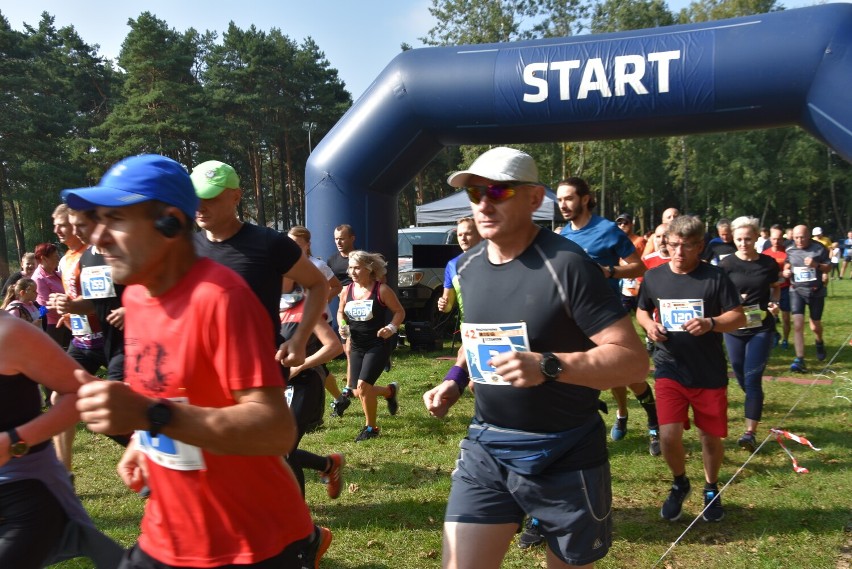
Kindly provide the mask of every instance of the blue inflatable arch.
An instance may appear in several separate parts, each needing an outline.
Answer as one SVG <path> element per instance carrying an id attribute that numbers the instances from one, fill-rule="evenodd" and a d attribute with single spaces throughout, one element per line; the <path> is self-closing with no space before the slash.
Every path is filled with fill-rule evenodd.
<path id="1" fill-rule="evenodd" d="M 306 165 L 306 223 L 314 234 L 313 251 L 325 257 L 335 252 L 331 237 L 335 225 L 350 223 L 356 232 L 356 247 L 388 254 L 390 280 L 395 284 L 397 193 L 446 145 L 527 143 L 655 136 L 799 125 L 852 162 L 852 4 L 833 4 L 727 20 L 608 34 L 511 43 L 417 49 L 398 54 L 314 150 Z"/>

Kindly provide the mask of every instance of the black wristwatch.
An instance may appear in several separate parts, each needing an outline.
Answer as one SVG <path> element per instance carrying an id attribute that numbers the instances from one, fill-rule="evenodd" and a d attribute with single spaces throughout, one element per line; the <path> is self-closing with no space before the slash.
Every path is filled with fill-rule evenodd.
<path id="1" fill-rule="evenodd" d="M 147 407 L 147 418 L 150 425 L 149 432 L 152 437 L 157 437 L 162 429 L 171 422 L 173 414 L 172 403 L 166 399 L 160 399 Z"/>
<path id="2" fill-rule="evenodd" d="M 545 379 L 545 382 L 555 381 L 563 370 L 560 360 L 552 353 L 548 352 L 542 354 L 542 358 L 540 365 L 541 372 Z"/>
<path id="3" fill-rule="evenodd" d="M 30 447 L 28 443 L 21 439 L 16 429 L 12 428 L 6 432 L 10 439 L 10 453 L 11 457 L 16 458 L 22 457 L 28 453 L 30 449 Z"/>

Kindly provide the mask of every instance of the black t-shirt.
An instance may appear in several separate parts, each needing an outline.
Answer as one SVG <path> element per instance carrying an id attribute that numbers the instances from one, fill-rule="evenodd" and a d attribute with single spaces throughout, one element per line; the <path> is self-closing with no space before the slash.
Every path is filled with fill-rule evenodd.
<path id="1" fill-rule="evenodd" d="M 487 240 L 465 252 L 458 262 L 457 268 L 464 305 L 464 322 L 479 324 L 526 323 L 531 350 L 535 352 L 563 352 L 586 351 L 595 346 L 589 337 L 612 325 L 625 315 L 620 300 L 607 284 L 599 267 L 576 243 L 546 230 L 540 230 L 531 245 L 515 259 L 500 265 L 492 264 L 487 257 Z M 556 432 L 568 430 L 588 422 L 599 412 L 599 390 L 561 382 L 548 382 L 531 388 L 477 384 L 475 392 L 476 418 L 480 421 L 507 428 L 536 432 Z M 601 449 L 596 447 L 582 450 L 587 453 L 600 453 Z M 601 452 L 606 459 L 605 445 Z"/>
<path id="2" fill-rule="evenodd" d="M 2 290 L 0 290 L 0 299 L 4 299 L 7 293 L 9 287 L 17 283 L 24 275 L 22 271 L 18 271 L 13 273 L 7 278 L 2 287 Z"/>
<path id="3" fill-rule="evenodd" d="M 677 274 L 672 271 L 670 263 L 662 265 L 646 272 L 640 289 L 638 307 L 650 313 L 656 313 L 659 322 L 678 319 L 668 315 L 672 312 L 690 312 L 694 309 L 670 308 L 661 311 L 661 300 L 665 300 L 668 307 L 672 307 L 673 301 L 692 306 L 699 303 L 702 309 L 701 317 L 714 317 L 740 306 L 740 297 L 734 285 L 721 269 L 705 263 L 700 264 L 688 274 Z M 727 364 L 723 348 L 722 334 L 712 331 L 696 337 L 684 331 L 669 331 L 666 342 L 657 342 L 654 356 L 655 378 L 670 378 L 689 388 L 719 388 L 728 385 Z"/>
<path id="4" fill-rule="evenodd" d="M 348 257 L 343 256 L 338 253 L 331 256 L 326 260 L 326 262 L 342 285 L 346 286 L 352 282 L 352 280 L 348 273 L 349 261 Z"/>
<path id="5" fill-rule="evenodd" d="M 302 255 L 301 249 L 287 236 L 272 229 L 245 223 L 235 235 L 224 241 L 218 242 L 210 241 L 203 230 L 195 235 L 196 252 L 201 256 L 209 258 L 233 270 L 242 276 L 268 312 L 277 347 L 283 341 L 280 334 L 279 311 L 283 276 L 293 267 Z"/>
<path id="6" fill-rule="evenodd" d="M 92 302 L 103 334 L 104 344 L 104 352 L 109 360 L 115 355 L 124 353 L 124 340 L 123 331 L 109 324 L 107 318 L 111 311 L 121 307 L 121 296 L 125 288 L 125 285 L 115 284 L 112 280 L 112 270 L 101 254 L 96 252 L 93 247 L 88 247 L 81 256 L 79 263 L 82 296 Z"/>
<path id="7" fill-rule="evenodd" d="M 728 243 L 720 241 L 711 241 L 705 248 L 701 256 L 702 260 L 709 262 L 714 265 L 718 265 L 719 262 L 726 257 L 736 252 L 736 246 L 732 243 Z"/>
<path id="8" fill-rule="evenodd" d="M 756 310 L 764 312 L 760 325 L 750 324 L 754 327 L 748 327 L 733 332 L 734 335 L 747 336 L 774 328 L 774 319 L 767 310 L 771 292 L 771 286 L 778 281 L 779 269 L 777 262 L 767 255 L 759 254 L 757 259 L 753 261 L 744 261 L 735 254 L 726 257 L 719 263 L 719 267 L 723 270 L 732 281 L 741 297 L 747 317 L 752 324 L 750 313 L 756 314 Z"/>

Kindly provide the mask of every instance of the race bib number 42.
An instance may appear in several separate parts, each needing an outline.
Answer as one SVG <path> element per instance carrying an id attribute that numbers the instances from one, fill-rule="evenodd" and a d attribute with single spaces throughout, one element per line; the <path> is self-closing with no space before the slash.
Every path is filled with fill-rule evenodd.
<path id="1" fill-rule="evenodd" d="M 704 306 L 703 299 L 659 299 L 659 306 L 661 323 L 667 331 L 684 331 L 683 326 L 686 322 L 694 318 L 702 318 L 704 314 Z"/>

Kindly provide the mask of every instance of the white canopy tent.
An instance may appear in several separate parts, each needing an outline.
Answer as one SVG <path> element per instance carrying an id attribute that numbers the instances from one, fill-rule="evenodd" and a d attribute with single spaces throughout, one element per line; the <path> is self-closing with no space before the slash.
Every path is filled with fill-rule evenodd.
<path id="1" fill-rule="evenodd" d="M 431 224 L 453 224 L 460 218 L 471 215 L 470 202 L 465 191 L 459 191 L 447 197 L 416 207 L 416 222 L 417 226 Z M 546 222 L 553 228 L 555 222 L 561 223 L 562 218 L 557 206 L 555 193 L 546 188 L 546 194 L 542 204 L 534 214 L 534 220 L 538 223 Z"/>

